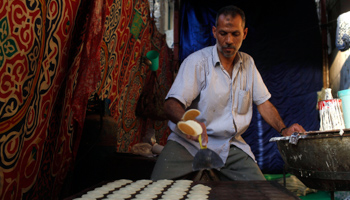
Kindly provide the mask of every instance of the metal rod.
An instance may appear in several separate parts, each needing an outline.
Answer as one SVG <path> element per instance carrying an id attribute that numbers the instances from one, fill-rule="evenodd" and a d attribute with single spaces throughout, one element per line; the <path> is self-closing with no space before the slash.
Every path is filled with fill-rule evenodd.
<path id="1" fill-rule="evenodd" d="M 334 198 L 334 191 L 332 191 L 330 192 L 331 196 L 331 200 L 334 200 L 335 196 Z"/>

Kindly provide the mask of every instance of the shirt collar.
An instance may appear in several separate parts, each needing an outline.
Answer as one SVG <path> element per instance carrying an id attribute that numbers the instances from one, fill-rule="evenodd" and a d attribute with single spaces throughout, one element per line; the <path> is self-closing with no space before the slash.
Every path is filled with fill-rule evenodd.
<path id="1" fill-rule="evenodd" d="M 217 44 L 216 43 L 213 47 L 212 52 L 213 57 L 212 55 L 213 66 L 220 66 L 220 60 L 218 55 Z M 238 56 L 238 61 L 235 65 L 239 64 L 238 65 L 240 66 L 243 62 L 241 52 L 238 51 L 236 56 Z"/>
<path id="2" fill-rule="evenodd" d="M 217 46 L 216 43 L 213 47 L 212 52 L 213 66 L 220 66 L 220 60 L 218 56 Z"/>

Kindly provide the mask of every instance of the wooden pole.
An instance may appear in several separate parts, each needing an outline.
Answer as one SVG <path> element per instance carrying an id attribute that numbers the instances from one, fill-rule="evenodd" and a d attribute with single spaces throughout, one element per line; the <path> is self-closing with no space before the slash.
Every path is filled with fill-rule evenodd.
<path id="1" fill-rule="evenodd" d="M 321 28 L 322 42 L 322 46 L 323 64 L 323 88 L 329 88 L 329 67 L 328 54 L 327 35 L 327 25 L 326 6 L 326 0 L 321 0 L 320 3 L 321 22 Z"/>
<path id="2" fill-rule="evenodd" d="M 176 64 L 175 68 L 175 72 L 176 74 L 179 68 L 179 28 L 180 14 L 179 16 L 180 8 L 180 4 L 179 0 L 175 0 L 174 5 L 174 60 Z"/>

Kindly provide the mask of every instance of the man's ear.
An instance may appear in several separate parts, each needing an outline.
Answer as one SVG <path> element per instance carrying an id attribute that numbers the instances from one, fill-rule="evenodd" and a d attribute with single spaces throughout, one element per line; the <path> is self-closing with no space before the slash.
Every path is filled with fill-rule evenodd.
<path id="1" fill-rule="evenodd" d="M 216 39 L 216 27 L 214 26 L 212 26 L 212 32 L 215 39 Z"/>
<path id="2" fill-rule="evenodd" d="M 244 35 L 243 39 L 245 39 L 247 35 L 248 31 L 248 28 L 244 28 Z"/>

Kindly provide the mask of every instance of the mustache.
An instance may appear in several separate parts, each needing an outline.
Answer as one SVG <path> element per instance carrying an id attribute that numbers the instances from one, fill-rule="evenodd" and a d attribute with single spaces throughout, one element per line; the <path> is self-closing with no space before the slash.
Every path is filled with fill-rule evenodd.
<path id="1" fill-rule="evenodd" d="M 232 49 L 237 50 L 235 46 L 231 45 L 223 45 L 222 48 L 234 48 Z"/>

